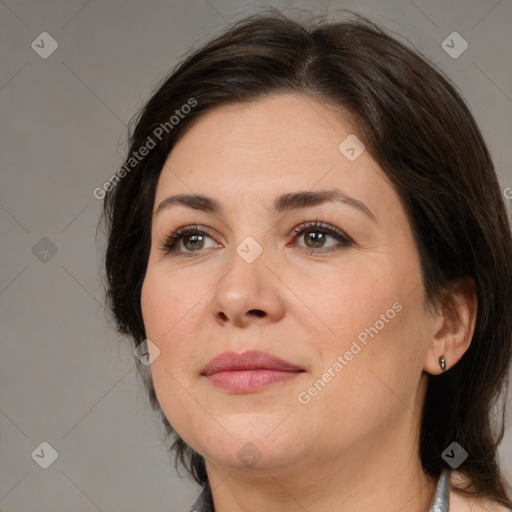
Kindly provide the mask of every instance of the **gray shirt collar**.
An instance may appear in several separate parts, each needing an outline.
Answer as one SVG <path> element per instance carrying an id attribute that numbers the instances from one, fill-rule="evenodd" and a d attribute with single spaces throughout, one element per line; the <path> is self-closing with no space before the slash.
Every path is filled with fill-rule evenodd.
<path id="1" fill-rule="evenodd" d="M 434 495 L 428 512 L 449 512 L 450 480 L 450 469 L 444 468 L 440 475 Z M 187 508 L 187 512 L 214 512 L 213 501 L 209 484 L 206 484 L 203 488 L 200 494 L 191 507 Z"/>

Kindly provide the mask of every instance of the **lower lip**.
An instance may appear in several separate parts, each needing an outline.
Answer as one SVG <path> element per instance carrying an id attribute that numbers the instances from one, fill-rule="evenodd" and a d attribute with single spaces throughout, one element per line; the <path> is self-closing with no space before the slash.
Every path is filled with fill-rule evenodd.
<path id="1" fill-rule="evenodd" d="M 275 384 L 292 380 L 303 372 L 296 372 L 262 369 L 255 369 L 253 370 L 223 371 L 208 376 L 208 380 L 215 386 L 222 389 L 236 393 L 246 393 L 255 392 L 269 387 Z"/>

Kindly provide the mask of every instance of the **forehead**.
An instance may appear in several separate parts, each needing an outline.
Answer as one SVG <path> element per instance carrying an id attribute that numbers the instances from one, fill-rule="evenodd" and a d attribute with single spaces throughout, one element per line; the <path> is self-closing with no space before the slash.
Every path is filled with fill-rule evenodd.
<path id="1" fill-rule="evenodd" d="M 355 160 L 350 160 L 344 152 L 344 141 L 357 141 L 356 128 L 349 115 L 333 105 L 306 96 L 291 94 L 274 94 L 251 102 L 223 105 L 206 112 L 189 128 L 170 153 L 162 171 L 157 190 L 156 201 L 160 201 L 170 193 L 200 193 L 222 197 L 228 200 L 238 194 L 250 194 L 270 200 L 278 193 L 295 190 L 309 190 L 337 187 L 353 195 L 363 195 L 370 201 L 387 192 L 393 194 L 388 179 L 367 151 L 363 151 Z"/>
<path id="2" fill-rule="evenodd" d="M 242 152 L 249 151 L 251 155 L 267 159 L 271 158 L 293 160 L 300 159 L 298 151 L 301 146 L 300 156 L 308 155 L 312 159 L 322 156 L 332 159 L 338 157 L 337 148 L 342 136 L 347 135 L 355 131 L 347 115 L 331 106 L 309 97 L 291 94 L 275 94 L 246 103 L 236 103 L 219 106 L 203 114 L 193 125 L 171 151 L 172 159 L 191 160 L 195 157 L 220 159 L 226 165 L 226 158 L 232 155 L 237 158 L 238 164 Z"/>

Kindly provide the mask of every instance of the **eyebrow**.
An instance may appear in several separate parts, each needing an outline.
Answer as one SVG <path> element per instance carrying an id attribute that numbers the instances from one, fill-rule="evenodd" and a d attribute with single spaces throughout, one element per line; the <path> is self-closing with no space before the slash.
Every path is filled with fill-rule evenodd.
<path id="1" fill-rule="evenodd" d="M 360 211 L 376 222 L 376 217 L 366 205 L 360 201 L 343 193 L 340 189 L 333 189 L 318 191 L 302 191 L 282 194 L 274 200 L 272 211 L 274 213 L 280 213 L 296 209 L 311 207 L 326 203 L 333 203 L 338 202 L 352 207 Z M 205 212 L 214 214 L 221 215 L 223 211 L 222 205 L 216 200 L 210 197 L 199 194 L 178 194 L 166 198 L 159 205 L 154 215 L 174 205 L 180 205 Z"/>

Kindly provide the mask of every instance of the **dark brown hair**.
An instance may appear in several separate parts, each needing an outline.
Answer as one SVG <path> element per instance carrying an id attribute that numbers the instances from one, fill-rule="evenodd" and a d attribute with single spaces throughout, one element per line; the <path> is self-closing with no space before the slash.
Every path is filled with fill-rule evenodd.
<path id="1" fill-rule="evenodd" d="M 108 237 L 106 256 L 107 296 L 119 332 L 129 335 L 135 347 L 146 338 L 140 302 L 140 296 L 150 250 L 152 212 L 157 182 L 165 160 L 176 142 L 200 115 L 223 103 L 252 101 L 274 92 L 300 93 L 343 108 L 354 117 L 360 138 L 396 188 L 407 213 L 420 255 L 425 295 L 430 305 L 440 299 L 441 287 L 462 276 L 470 276 L 476 284 L 478 299 L 476 327 L 471 345 L 459 362 L 439 376 L 429 376 L 420 434 L 420 456 L 425 473 L 437 478 L 446 464 L 440 454 L 455 440 L 470 454 L 458 469 L 471 483 L 457 492 L 493 499 L 506 506 L 512 506 L 498 463 L 497 449 L 504 433 L 504 409 L 512 347 L 512 238 L 507 213 L 489 152 L 467 105 L 448 80 L 425 59 L 362 16 L 336 22 L 316 21 L 295 21 L 274 10 L 243 19 L 181 62 L 151 97 L 132 124 L 129 152 L 123 169 L 105 195 L 104 212 Z M 199 484 L 207 481 L 204 459 L 177 436 L 160 408 L 148 369 L 139 365 L 153 409 L 160 412 L 167 434 L 176 436 L 171 449 Z M 155 146 L 141 159 L 129 160 L 151 138 Z M 182 114 L 176 123 L 168 120 L 179 110 Z M 183 105 L 196 105 L 183 115 Z"/>

